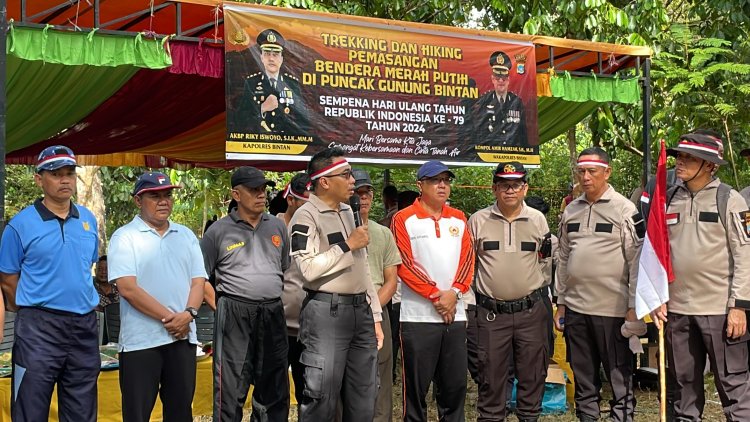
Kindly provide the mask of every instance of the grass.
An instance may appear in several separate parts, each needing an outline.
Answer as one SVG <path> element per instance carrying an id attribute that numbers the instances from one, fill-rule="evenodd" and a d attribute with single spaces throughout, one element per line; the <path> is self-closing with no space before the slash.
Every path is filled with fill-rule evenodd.
<path id="1" fill-rule="evenodd" d="M 637 406 L 634 420 L 638 422 L 659 422 L 658 391 L 637 388 L 636 392 Z M 709 374 L 705 377 L 704 388 L 706 399 L 706 404 L 703 419 L 707 421 L 718 421 L 725 420 L 713 381 L 713 377 Z M 475 384 L 469 378 L 465 410 L 467 422 L 476 421 L 476 411 L 477 389 Z M 401 421 L 402 399 L 399 378 L 394 386 L 393 403 L 394 403 L 393 416 L 393 422 Z M 542 416 L 539 422 L 578 422 L 572 407 L 566 414 Z M 435 402 L 431 399 L 432 395 L 428 393 L 428 421 L 438 421 Z M 602 408 L 608 408 L 608 401 L 611 396 L 606 386 L 603 392 Z M 289 421 L 297 422 L 297 413 L 296 408 L 291 408 Z M 212 417 L 195 417 L 194 422 L 210 422 Z M 517 422 L 517 418 L 512 415 L 507 418 L 507 422 Z M 251 420 L 247 413 L 242 422 Z M 606 420 L 607 414 L 602 413 L 602 420 Z"/>

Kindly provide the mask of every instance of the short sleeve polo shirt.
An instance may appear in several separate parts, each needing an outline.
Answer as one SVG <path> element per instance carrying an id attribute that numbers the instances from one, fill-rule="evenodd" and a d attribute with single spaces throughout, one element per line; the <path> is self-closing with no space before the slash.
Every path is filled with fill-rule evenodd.
<path id="1" fill-rule="evenodd" d="M 91 267 L 98 259 L 97 223 L 93 214 L 83 206 L 71 204 L 69 215 L 64 219 L 59 218 L 44 206 L 40 198 L 35 203 L 19 212 L 8 224 L 3 232 L 0 242 L 0 272 L 8 274 L 20 274 L 16 295 L 17 306 L 41 307 L 80 314 L 91 312 L 98 303 L 98 295 L 91 281 Z"/>
<path id="2" fill-rule="evenodd" d="M 131 222 L 119 228 L 113 235 L 110 242 L 108 257 L 108 275 L 110 282 L 125 276 L 134 276 L 138 285 L 161 304 L 175 313 L 185 310 L 193 278 L 206 278 L 202 255 L 197 238 L 191 230 L 184 226 L 170 221 L 168 231 L 162 236 L 147 224 L 137 215 Z M 125 298 L 121 297 L 120 306 L 121 313 L 120 346 L 121 351 L 134 351 L 157 347 L 176 341 L 163 326 L 162 322 L 148 316 L 135 309 Z M 191 321 L 189 337 L 190 343 L 197 343 L 195 323 Z"/>

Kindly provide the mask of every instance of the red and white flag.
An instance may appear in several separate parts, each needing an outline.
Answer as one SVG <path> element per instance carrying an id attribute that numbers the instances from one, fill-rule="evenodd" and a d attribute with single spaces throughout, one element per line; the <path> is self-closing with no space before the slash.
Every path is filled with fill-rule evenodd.
<path id="1" fill-rule="evenodd" d="M 670 248 L 666 218 L 666 153 L 663 139 L 661 141 L 661 148 L 658 161 L 656 176 L 656 183 L 653 195 L 649 198 L 650 202 L 649 214 L 647 222 L 647 230 L 640 256 L 636 295 L 636 313 L 638 318 L 642 318 L 669 300 L 668 284 L 674 280 L 670 252 Z"/>

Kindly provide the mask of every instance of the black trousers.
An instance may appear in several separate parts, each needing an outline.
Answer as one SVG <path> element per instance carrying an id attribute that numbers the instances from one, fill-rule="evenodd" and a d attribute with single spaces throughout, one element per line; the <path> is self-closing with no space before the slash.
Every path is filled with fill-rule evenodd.
<path id="1" fill-rule="evenodd" d="M 433 383 L 440 422 L 461 422 L 465 420 L 464 407 L 467 385 L 466 380 L 467 366 L 466 331 L 466 322 L 462 321 L 448 325 L 441 323 L 401 322 L 404 401 L 404 421 L 427 422 L 427 406 L 426 397 L 431 381 Z"/>
<path id="2" fill-rule="evenodd" d="M 295 389 L 295 397 L 298 406 L 302 401 L 304 386 L 304 365 L 301 364 L 300 359 L 301 354 L 304 349 L 304 347 L 296 336 L 288 336 L 288 343 L 289 350 L 288 355 L 288 362 L 291 367 L 292 378 Z"/>
<path id="3" fill-rule="evenodd" d="M 391 330 L 392 354 L 393 358 L 392 377 L 394 381 L 397 377 L 397 374 L 401 372 L 401 368 L 398 366 L 397 359 L 397 355 L 398 357 L 401 343 L 400 336 L 400 311 L 401 303 L 394 303 L 391 301 L 386 306 L 388 310 L 389 314 Z M 388 341 L 389 339 L 385 337 L 384 341 Z"/>
<path id="4" fill-rule="evenodd" d="M 58 396 L 59 418 L 61 422 L 94 422 L 97 416 L 97 380 L 100 368 L 96 315 L 93 311 L 84 315 L 65 314 L 30 307 L 19 309 L 15 321 L 15 339 L 12 356 L 13 363 L 11 413 L 13 421 L 47 422 L 53 389 L 57 384 Z"/>
<path id="5" fill-rule="evenodd" d="M 548 352 L 548 312 L 543 302 L 539 300 L 531 309 L 510 314 L 495 314 L 483 307 L 478 307 L 476 322 L 478 329 L 479 382 L 477 406 L 478 422 L 504 420 L 506 415 L 506 405 L 509 371 L 513 364 L 516 369 L 515 376 L 518 380 L 517 391 L 517 413 L 519 420 L 537 420 L 540 415 L 547 371 Z"/>
<path id="6" fill-rule="evenodd" d="M 332 295 L 329 301 L 311 299 L 309 294 L 303 303 L 300 318 L 300 340 L 304 346 L 300 361 L 305 367 L 304 379 L 305 383 L 303 400 L 300 407 L 300 422 L 318 422 L 335 420 L 337 402 L 341 399 L 342 405 L 342 420 L 348 422 L 372 422 L 378 388 L 377 377 L 377 345 L 372 314 L 369 303 L 347 303 L 340 295 Z"/>
<path id="7" fill-rule="evenodd" d="M 469 374 L 474 382 L 478 384 L 479 382 L 478 357 L 478 347 L 477 343 L 478 339 L 477 324 L 476 318 L 477 318 L 477 305 L 468 305 L 466 310 L 467 320 L 467 362 Z"/>
<path id="8" fill-rule="evenodd" d="M 624 322 L 624 317 L 608 317 L 581 314 L 566 308 L 564 333 L 567 347 L 567 358 L 575 377 L 575 390 L 574 397 L 577 415 L 598 419 L 600 415 L 599 401 L 602 382 L 599 375 L 599 369 L 602 364 L 611 384 L 613 397 L 611 404 L 610 418 L 615 422 L 632 422 L 636 401 L 633 389 L 633 354 L 630 350 L 628 341 L 621 333 L 621 327 Z"/>
<path id="9" fill-rule="evenodd" d="M 287 422 L 288 418 L 289 403 L 288 365 L 287 360 L 288 351 L 286 323 L 281 299 L 260 303 L 253 303 L 240 300 L 224 295 L 218 298 L 215 322 L 214 361 L 214 420 L 225 422 L 238 422 L 242 420 L 242 409 L 247 397 L 250 385 L 254 386 L 252 401 L 251 421 Z"/>
<path id="10" fill-rule="evenodd" d="M 665 338 L 667 350 L 667 372 L 676 384 L 673 393 L 675 415 L 679 421 L 700 421 L 705 406 L 704 385 L 704 371 L 707 354 L 710 361 L 716 387 L 727 421 L 750 421 L 750 375 L 748 371 L 748 350 L 747 343 L 750 334 L 746 334 L 738 339 L 728 339 L 726 335 L 726 315 L 708 315 L 690 316 L 670 313 L 665 330 Z"/>
<path id="11" fill-rule="evenodd" d="M 120 386 L 122 397 L 122 406 L 123 422 L 148 422 L 158 394 L 163 404 L 163 422 L 192 422 L 192 402 L 195 390 L 196 368 L 196 345 L 184 340 L 153 348 L 120 353 Z"/>

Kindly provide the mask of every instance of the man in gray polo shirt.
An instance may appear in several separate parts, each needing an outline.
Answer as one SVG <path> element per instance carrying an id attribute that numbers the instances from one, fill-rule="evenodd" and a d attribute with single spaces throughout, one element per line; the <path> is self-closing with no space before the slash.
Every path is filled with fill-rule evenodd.
<path id="1" fill-rule="evenodd" d="M 281 299 L 283 274 L 289 265 L 289 246 L 287 229 L 281 220 L 265 212 L 266 187 L 275 183 L 266 179 L 261 171 L 253 167 L 239 167 L 231 176 L 232 196 L 239 206 L 227 216 L 214 223 L 205 234 L 201 243 L 207 273 L 216 275 L 217 305 L 214 344 L 214 406 L 213 419 L 219 421 L 239 421 L 242 417 L 242 408 L 250 386 L 254 384 L 252 421 L 288 421 L 289 388 L 287 374 L 287 359 L 288 347 L 285 318 Z"/>

